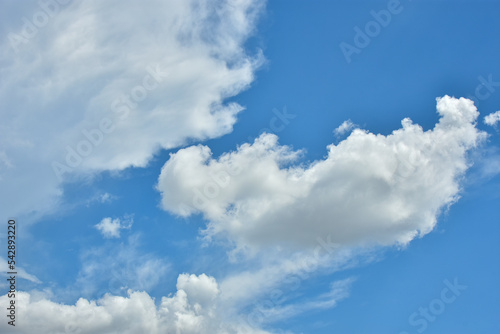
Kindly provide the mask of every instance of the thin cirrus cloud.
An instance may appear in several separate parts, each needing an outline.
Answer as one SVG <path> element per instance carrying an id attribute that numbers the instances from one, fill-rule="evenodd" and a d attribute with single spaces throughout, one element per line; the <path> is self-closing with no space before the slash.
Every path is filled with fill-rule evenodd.
<path id="1" fill-rule="evenodd" d="M 350 119 L 345 121 L 342 124 L 334 130 L 334 134 L 338 136 L 342 136 L 356 127 L 356 126 Z"/>
<path id="2" fill-rule="evenodd" d="M 354 279 L 350 278 L 347 279 L 331 283 L 329 291 L 313 299 L 301 303 L 287 304 L 284 306 L 279 305 L 276 307 L 270 307 L 260 314 L 255 312 L 251 313 L 249 317 L 250 321 L 253 320 L 257 323 L 275 322 L 281 320 L 289 319 L 308 311 L 322 309 L 328 309 L 336 306 L 338 302 L 348 297 L 349 295 L 349 289 Z"/>
<path id="3" fill-rule="evenodd" d="M 452 204 L 459 198 L 460 179 L 468 168 L 467 153 L 486 136 L 474 126 L 479 113 L 471 100 L 446 96 L 437 99 L 437 111 L 441 118 L 433 129 L 425 131 L 409 119 L 403 119 L 401 128 L 386 136 L 357 129 L 337 145 L 329 145 L 326 159 L 306 165 L 295 164 L 302 154 L 278 143 L 275 135 L 263 134 L 253 143 L 242 145 L 235 151 L 213 158 L 208 147 L 201 145 L 185 148 L 172 155 L 163 167 L 157 186 L 162 195 L 162 208 L 183 217 L 201 213 L 208 220 L 208 226 L 203 232 L 206 237 L 224 237 L 234 242 L 237 250 L 257 251 L 263 247 L 280 245 L 296 249 L 310 249 L 316 246 L 318 237 L 329 236 L 332 243 L 347 246 L 406 244 L 416 237 L 425 235 L 433 229 L 443 208 Z"/>
<path id="4" fill-rule="evenodd" d="M 36 283 L 42 283 L 37 277 L 31 274 L 27 273 L 25 269 L 20 267 L 17 267 L 17 273 L 19 278 L 25 279 L 31 282 Z M 8 261 L 0 257 L 0 272 L 5 273 L 10 271 Z M 2 282 L 0 285 L 0 287 L 3 287 L 4 283 Z M 5 284 L 6 288 L 7 287 L 9 285 Z"/>
<path id="5" fill-rule="evenodd" d="M 53 13 L 46 24 L 30 33 L 31 18 L 40 18 L 44 10 L 41 5 L 21 6 L 17 12 L 22 13 L 18 21 L 8 18 L 10 29 L 0 31 L 2 74 L 0 78 L 0 161 L 1 211 L 12 216 L 39 216 L 57 208 L 62 194 L 61 183 L 80 175 L 108 170 L 120 170 L 132 166 L 145 167 L 151 158 L 161 148 L 170 149 L 191 141 L 218 137 L 231 131 L 237 115 L 243 108 L 235 103 L 225 103 L 224 99 L 234 95 L 247 88 L 253 80 L 253 73 L 262 61 L 260 54 L 248 55 L 242 46 L 253 30 L 264 1 L 233 0 L 212 2 L 175 0 L 169 1 L 150 0 L 140 3 L 133 1 L 90 1 L 67 2 L 51 9 Z"/>
<path id="6" fill-rule="evenodd" d="M 159 285 L 171 272 L 171 263 L 165 258 L 159 257 L 152 253 L 142 250 L 143 246 L 140 235 L 133 234 L 118 244 L 111 242 L 98 246 L 90 246 L 80 254 L 80 268 L 75 282 L 63 291 L 62 289 L 60 294 L 65 296 L 66 300 L 78 297 L 85 297 L 89 298 L 95 296 L 99 297 L 106 293 L 121 295 L 130 289 L 134 290 L 144 290 L 149 291 Z"/>

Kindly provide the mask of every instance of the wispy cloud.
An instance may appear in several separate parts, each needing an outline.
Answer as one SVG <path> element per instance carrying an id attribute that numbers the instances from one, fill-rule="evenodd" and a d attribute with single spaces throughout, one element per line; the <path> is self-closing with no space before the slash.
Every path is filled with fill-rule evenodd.
<path id="1" fill-rule="evenodd" d="M 167 259 L 160 258 L 153 253 L 147 252 L 141 249 L 140 235 L 134 234 L 129 237 L 124 241 L 111 241 L 107 242 L 101 246 L 94 246 L 82 252 L 81 259 L 81 268 L 77 278 L 75 284 L 67 287 L 67 296 L 77 293 L 80 295 L 90 297 L 101 296 L 105 293 L 109 293 L 121 295 L 125 293 L 128 289 L 139 290 L 149 290 L 157 286 L 169 271 L 171 266 Z"/>
<path id="2" fill-rule="evenodd" d="M 89 206 L 94 203 L 105 204 L 111 203 L 112 202 L 117 199 L 117 197 L 107 192 L 103 192 L 105 193 L 99 193 L 90 198 L 87 202 L 87 206 Z"/>
<path id="3" fill-rule="evenodd" d="M 356 127 L 356 123 L 355 125 L 350 119 L 345 121 L 342 124 L 334 130 L 334 134 L 337 136 L 341 136 L 350 131 Z"/>
<path id="4" fill-rule="evenodd" d="M 17 267 L 16 269 L 17 275 L 20 278 L 25 279 L 31 282 L 39 284 L 42 283 L 36 276 L 28 273 L 25 269 L 21 267 Z M 5 273 L 10 271 L 12 270 L 9 270 L 7 261 L 2 257 L 0 257 L 0 272 L 2 276 L 3 276 L 7 275 Z"/>
<path id="5" fill-rule="evenodd" d="M 318 296 L 310 298 L 306 298 L 305 300 L 281 306 L 261 310 L 259 311 L 265 313 L 266 322 L 275 322 L 286 319 L 311 311 L 327 309 L 337 306 L 338 302 L 348 297 L 351 286 L 355 279 L 353 278 L 348 278 L 348 279 L 332 282 L 329 291 Z"/>

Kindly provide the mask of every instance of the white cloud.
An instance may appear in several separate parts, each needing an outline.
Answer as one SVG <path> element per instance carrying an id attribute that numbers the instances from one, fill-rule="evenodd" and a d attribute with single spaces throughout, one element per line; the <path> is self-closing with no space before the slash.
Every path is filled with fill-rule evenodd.
<path id="1" fill-rule="evenodd" d="M 496 126 L 497 124 L 500 120 L 500 111 L 497 111 L 495 112 L 485 116 L 484 119 L 484 123 L 491 126 Z"/>
<path id="2" fill-rule="evenodd" d="M 148 333 L 155 334 L 163 333 L 170 334 L 182 333 L 187 334 L 269 334 L 269 332 L 253 328 L 243 322 L 228 320 L 227 315 L 231 314 L 232 310 L 223 310 L 218 308 L 217 301 L 220 292 L 215 279 L 204 274 L 198 276 L 183 274 L 178 276 L 177 291 L 173 296 L 163 297 L 157 308 L 154 299 L 145 292 L 129 291 L 126 297 L 107 295 L 96 301 L 91 301 L 81 298 L 73 305 L 60 304 L 44 298 L 36 300 L 27 292 L 18 292 L 16 297 L 18 309 L 22 311 L 22 316 L 17 319 L 15 331 L 4 320 L 0 324 L 0 331 L 7 334 L 14 333 L 22 334 L 27 333 L 58 333 L 79 334 L 102 333 L 111 334 L 115 333 L 136 334 Z M 0 297 L 0 304 L 7 305 L 9 299 L 5 295 Z"/>
<path id="3" fill-rule="evenodd" d="M 200 304 L 202 306 L 208 306 L 212 303 L 214 299 L 220 292 L 217 283 L 213 277 L 209 277 L 204 274 L 200 275 L 201 276 L 183 274 L 178 277 L 177 287 L 179 290 L 183 290 L 189 295 L 192 302 Z"/>
<path id="4" fill-rule="evenodd" d="M 309 300 L 281 306 L 279 302 L 274 302 L 270 299 L 265 303 L 267 307 L 254 309 L 252 313 L 248 317 L 251 322 L 255 322 L 255 325 L 261 325 L 267 322 L 273 322 L 291 318 L 305 312 L 309 311 L 332 308 L 337 306 L 338 302 L 348 297 L 349 295 L 349 291 L 354 280 L 353 278 L 348 278 L 348 279 L 332 282 L 329 291 Z"/>
<path id="5" fill-rule="evenodd" d="M 220 287 L 221 292 L 220 304 L 224 309 L 241 310 L 240 313 L 245 313 L 243 318 L 245 322 L 256 328 L 261 328 L 265 325 L 269 325 L 308 311 L 335 307 L 337 303 L 348 296 L 352 279 L 338 281 L 333 283 L 329 292 L 315 296 L 308 292 L 304 292 L 303 288 L 312 277 L 329 274 L 359 265 L 360 261 L 364 261 L 363 254 L 347 249 L 333 249 L 329 243 L 328 245 L 319 252 L 297 252 L 293 254 L 283 254 L 267 253 L 259 259 L 259 267 L 233 273 L 221 280 Z M 370 259 L 366 259 L 371 262 L 374 258 Z"/>
<path id="6" fill-rule="evenodd" d="M 95 228 L 98 229 L 105 238 L 120 238 L 120 230 L 125 229 L 130 229 L 133 223 L 133 219 L 129 217 L 122 220 L 118 218 L 113 219 L 108 217 L 102 219 L 99 223 L 95 225 Z"/>
<path id="7" fill-rule="evenodd" d="M 34 275 L 27 273 L 25 269 L 21 267 L 16 267 L 17 277 L 20 278 L 25 279 L 32 282 L 38 284 L 42 282 Z M 1 272 L 3 277 L 4 276 L 8 275 L 6 273 L 10 271 L 9 266 L 7 260 L 2 257 L 0 257 L 0 274 Z"/>
<path id="8" fill-rule="evenodd" d="M 481 184 L 489 181 L 494 177 L 500 173 L 500 147 L 491 145 L 487 146 L 484 146 L 479 149 L 474 151 L 470 158 L 474 160 L 474 167 L 468 175 L 467 180 L 467 184 L 474 185 Z"/>
<path id="9" fill-rule="evenodd" d="M 341 136 L 350 131 L 356 126 L 350 119 L 345 121 L 342 124 L 334 130 L 335 135 L 340 136 Z"/>
<path id="10" fill-rule="evenodd" d="M 97 203 L 98 204 L 107 204 L 111 203 L 119 198 L 119 197 L 109 193 L 105 192 L 97 192 L 97 193 L 86 200 L 86 207 L 89 207 Z"/>
<path id="11" fill-rule="evenodd" d="M 95 296 L 101 296 L 105 293 L 110 293 L 119 295 L 125 292 L 129 289 L 136 290 L 144 290 L 148 291 L 159 285 L 166 277 L 170 270 L 171 266 L 167 259 L 160 258 L 153 253 L 148 253 L 141 250 L 143 248 L 139 235 L 132 235 L 124 241 L 117 242 L 109 242 L 97 247 L 90 247 L 81 253 L 81 268 L 75 282 L 59 294 L 65 296 L 65 298 L 72 298 L 76 295 L 88 298 Z"/>
<path id="12" fill-rule="evenodd" d="M 495 154 L 497 155 L 492 155 L 483 159 L 480 163 L 481 172 L 481 176 L 486 179 L 488 179 L 497 175 L 500 174 L 500 154 Z"/>
<path id="13" fill-rule="evenodd" d="M 74 288 L 80 298 L 73 306 L 53 301 L 54 294 L 50 291 L 17 292 L 17 307 L 23 310 L 16 327 L 16 333 L 32 333 L 36 327 L 39 333 L 139 333 L 254 334 L 268 334 L 274 331 L 262 329 L 271 324 L 307 311 L 335 307 L 339 301 L 348 296 L 352 279 L 343 280 L 332 283 L 330 291 L 316 296 L 304 295 L 299 289 L 303 281 L 328 266 L 338 269 L 345 268 L 347 255 L 335 254 L 335 259 L 324 256 L 326 248 L 320 257 L 300 254 L 273 265 L 264 265 L 258 271 L 239 272 L 227 276 L 220 285 L 213 277 L 206 275 L 180 274 L 177 279 L 176 293 L 162 298 L 158 303 L 146 292 L 152 285 L 138 285 L 140 273 L 130 281 L 130 276 L 141 271 L 137 266 L 149 259 L 156 260 L 149 254 L 143 257 L 135 250 L 137 243 L 133 241 L 114 250 L 106 247 L 91 250 L 85 255 L 83 268 Z M 85 299 L 89 294 L 103 296 L 90 285 L 107 282 L 106 295 L 97 300 Z M 154 265 L 143 277 L 145 282 L 160 281 L 155 275 L 162 270 L 162 265 Z M 0 328 L 1 333 L 10 333 L 8 325 L 1 323 Z M 0 296 L 0 304 L 7 301 L 7 296 Z M 64 317 L 54 317 L 49 314 L 64 314 Z"/>
<path id="14" fill-rule="evenodd" d="M 96 195 L 96 196 L 91 199 L 91 201 L 96 201 L 100 203 L 108 203 L 112 202 L 115 198 L 116 197 L 112 195 L 106 192 L 106 193 Z"/>
<path id="15" fill-rule="evenodd" d="M 188 147 L 173 154 L 163 167 L 157 186 L 162 195 L 162 208 L 182 216 L 202 213 L 209 222 L 204 234 L 208 237 L 226 237 L 236 243 L 238 249 L 253 250 L 268 246 L 281 246 L 299 249 L 315 247 L 317 237 L 331 236 L 332 242 L 344 246 L 406 244 L 414 238 L 429 233 L 434 227 L 441 209 L 453 203 L 459 198 L 460 180 L 468 167 L 467 154 L 485 135 L 474 127 L 478 113 L 471 100 L 446 97 L 437 100 L 437 110 L 441 118 L 432 130 L 425 131 L 408 119 L 402 121 L 403 127 L 386 136 L 373 134 L 358 128 L 337 145 L 328 145 L 328 157 L 305 166 L 292 164 L 300 158 L 300 152 L 278 144 L 276 135 L 264 134 L 253 143 L 240 146 L 236 151 L 224 154 L 217 159 L 212 158 L 209 148 L 201 145 Z"/>
<path id="16" fill-rule="evenodd" d="M 0 29 L 0 61 L 3 65 L 0 80 L 0 186 L 3 190 L 0 196 L 0 211 L 10 216 L 32 217 L 57 209 L 61 194 L 61 179 L 108 170 L 120 170 L 132 166 L 146 166 L 151 157 L 162 148 L 173 148 L 191 141 L 217 137 L 230 132 L 242 107 L 235 103 L 224 103 L 225 99 L 235 95 L 249 86 L 263 57 L 246 54 L 242 44 L 253 31 L 256 20 L 264 2 L 247 0 L 189 1 L 182 0 L 106 1 L 89 0 L 73 2 L 60 7 L 58 12 L 30 38 L 22 38 L 12 47 L 12 36 L 26 34 L 29 30 L 20 15 L 18 20 L 7 18 L 11 13 L 1 12 L 0 18 L 19 23 L 8 31 Z M 43 9 L 35 2 L 30 6 L 19 4 L 19 13 L 29 20 Z"/>

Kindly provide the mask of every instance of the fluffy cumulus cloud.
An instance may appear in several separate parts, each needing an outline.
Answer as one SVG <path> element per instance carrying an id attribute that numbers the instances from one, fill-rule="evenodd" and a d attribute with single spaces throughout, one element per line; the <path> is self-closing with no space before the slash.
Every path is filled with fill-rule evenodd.
<path id="1" fill-rule="evenodd" d="M 258 52 L 249 56 L 242 46 L 254 29 L 255 23 L 263 4 L 262 0 L 218 0 L 209 2 L 197 0 L 97 1 L 76 1 L 48 0 L 26 4 L 9 4 L 10 8 L 0 14 L 3 24 L 0 28 L 0 184 L 0 211 L 9 216 L 27 215 L 47 212 L 57 207 L 61 192 L 61 182 L 79 175 L 107 170 L 119 170 L 132 166 L 145 166 L 159 148 L 172 148 L 190 141 L 218 137 L 231 131 L 241 106 L 223 101 L 247 88 L 253 80 L 253 75 L 262 58 Z"/>
<path id="2" fill-rule="evenodd" d="M 129 229 L 132 227 L 133 221 L 131 218 L 120 219 L 118 218 L 113 219 L 108 217 L 102 219 L 99 223 L 95 225 L 95 228 L 98 229 L 105 238 L 120 238 L 120 231 L 123 229 Z"/>
<path id="3" fill-rule="evenodd" d="M 496 111 L 496 112 L 489 114 L 484 117 L 484 123 L 491 126 L 496 126 L 497 124 L 500 120 L 500 111 Z"/>
<path id="4" fill-rule="evenodd" d="M 127 297 L 107 295 L 96 301 L 91 301 L 81 298 L 73 305 L 60 304 L 42 297 L 38 298 L 26 292 L 18 292 L 16 297 L 18 308 L 23 311 L 16 321 L 16 326 L 14 330 L 4 320 L 0 324 L 1 333 L 54 333 L 77 334 L 94 333 L 157 334 L 161 333 L 170 334 L 214 334 L 263 334 L 270 333 L 252 327 L 243 321 L 239 322 L 229 321 L 227 317 L 231 311 L 224 312 L 216 307 L 220 292 L 217 283 L 214 278 L 203 274 L 199 276 L 184 274 L 178 276 L 177 291 L 173 296 L 163 297 L 157 306 L 154 299 L 145 292 L 129 291 Z M 7 296 L 1 296 L 0 305 L 7 305 L 8 301 Z"/>
<path id="5" fill-rule="evenodd" d="M 446 96 L 437 100 L 437 111 L 441 118 L 434 128 L 426 131 L 409 119 L 403 119 L 401 128 L 386 136 L 357 129 L 337 145 L 329 145 L 326 158 L 306 165 L 297 163 L 303 153 L 279 144 L 275 135 L 263 134 L 254 143 L 241 145 L 234 151 L 213 159 L 209 148 L 201 145 L 185 148 L 172 155 L 163 167 L 157 186 L 162 195 L 162 205 L 164 209 L 181 216 L 202 213 L 209 223 L 204 233 L 207 237 L 224 236 L 233 241 L 239 249 L 254 249 L 278 245 L 294 248 L 311 248 L 317 245 L 318 237 L 328 236 L 332 243 L 342 246 L 406 244 L 415 237 L 424 235 L 432 230 L 442 209 L 458 199 L 461 179 L 468 167 L 467 152 L 478 144 L 485 135 L 475 127 L 479 113 L 471 100 Z"/>

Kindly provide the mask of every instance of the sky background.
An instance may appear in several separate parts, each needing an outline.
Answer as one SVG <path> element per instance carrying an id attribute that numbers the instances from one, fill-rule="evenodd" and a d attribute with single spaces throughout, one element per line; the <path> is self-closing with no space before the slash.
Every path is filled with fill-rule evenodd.
<path id="1" fill-rule="evenodd" d="M 500 229 L 499 225 L 500 143 L 498 123 L 483 118 L 500 110 L 499 1 L 322 1 L 217 1 L 205 6 L 202 1 L 126 1 L 50 2 L 47 19 L 30 38 L 22 37 L 26 21 L 33 22 L 44 7 L 35 2 L 0 1 L 0 157 L 2 276 L 6 276 L 6 219 L 17 218 L 18 310 L 16 329 L 0 322 L 1 333 L 31 333 L 35 327 L 46 333 L 474 333 L 499 333 Z M 54 161 L 64 164 L 68 147 L 75 148 L 84 138 L 81 130 L 98 129 L 103 118 L 112 119 L 115 128 L 76 165 L 57 177 Z M 356 32 L 374 20 L 374 13 L 390 13 L 390 21 L 379 29 L 357 53 L 347 55 L 341 50 L 344 42 L 356 48 Z M 337 246 L 320 260 L 313 251 L 331 236 Z M 121 100 L 124 94 L 147 92 L 132 108 Z M 216 195 L 203 197 L 203 209 L 195 206 L 196 193 L 216 191 Z M 3 278 L 1 304 L 6 306 L 8 286 Z M 406 118 L 421 126 L 423 132 L 401 121 Z M 398 175 L 400 163 L 410 164 L 410 170 Z M 480 115 L 475 115 L 474 106 L 459 97 L 472 99 Z M 441 114 L 436 113 L 436 99 L 441 97 Z M 422 315 L 422 308 L 430 309 L 429 319 Z M 455 295 L 448 286 L 462 286 Z M 229 165 L 242 170 L 231 174 Z M 153 89 L 133 89 L 151 84 Z"/>

